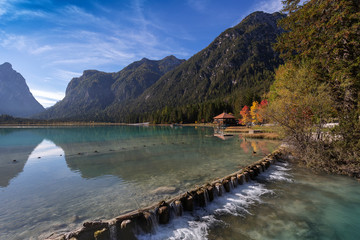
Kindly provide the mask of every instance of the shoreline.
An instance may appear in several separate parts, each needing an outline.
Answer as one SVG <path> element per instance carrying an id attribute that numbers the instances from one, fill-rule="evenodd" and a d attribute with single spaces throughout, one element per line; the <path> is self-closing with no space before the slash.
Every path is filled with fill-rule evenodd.
<path id="1" fill-rule="evenodd" d="M 152 127 L 156 126 L 177 127 L 206 127 L 217 128 L 217 125 L 213 123 L 196 123 L 175 124 L 177 125 L 171 124 L 140 124 L 118 123 L 96 123 L 74 122 L 67 123 L 65 122 L 61 122 L 63 123 L 43 124 L 0 124 L 0 128 L 7 129 L 16 129 L 39 128 L 45 128 L 68 127 L 88 127 L 111 126 L 140 126 L 147 127 L 152 126 Z M 275 131 L 269 131 L 269 132 L 252 128 L 248 128 L 243 126 L 237 126 L 235 127 L 228 127 L 223 130 L 224 134 L 229 134 L 240 135 L 244 138 L 254 139 L 277 140 L 282 140 L 283 138 Z"/>
<path id="2" fill-rule="evenodd" d="M 95 123 L 75 122 L 63 122 L 59 123 L 37 123 L 21 124 L 15 123 L 17 124 L 8 124 L 0 123 L 0 128 L 16 128 L 37 127 L 47 127 L 68 126 L 75 126 L 73 127 L 82 126 L 173 126 L 173 124 L 150 124 L 142 125 L 144 124 L 123 123 L 108 123 L 104 122 L 100 123 Z M 209 123 L 203 124 L 188 123 L 184 124 L 176 124 L 176 126 L 184 126 L 203 127 L 214 127 L 217 125 L 215 124 Z"/>

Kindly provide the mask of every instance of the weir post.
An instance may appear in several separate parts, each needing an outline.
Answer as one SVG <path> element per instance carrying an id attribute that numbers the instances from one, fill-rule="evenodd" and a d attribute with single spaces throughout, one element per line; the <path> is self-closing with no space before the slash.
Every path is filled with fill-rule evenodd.
<path id="1" fill-rule="evenodd" d="M 182 216 L 183 212 L 183 209 L 182 204 L 180 200 L 176 200 L 173 202 L 173 206 L 174 210 L 176 216 Z"/>
<path id="2" fill-rule="evenodd" d="M 238 184 L 237 179 L 237 177 L 236 176 L 232 176 L 231 179 L 231 181 L 235 189 L 237 186 L 237 182 Z"/>
<path id="3" fill-rule="evenodd" d="M 140 216 L 138 221 L 141 229 L 144 233 L 150 233 L 154 232 L 154 225 L 156 225 L 155 215 L 153 217 L 153 214 L 147 211 L 144 211 L 141 217 Z"/>
<path id="4" fill-rule="evenodd" d="M 198 197 L 198 203 L 200 207 L 205 207 L 206 205 L 205 193 L 203 189 L 199 189 L 196 193 Z"/>
<path id="5" fill-rule="evenodd" d="M 230 183 L 228 179 L 225 179 L 225 181 L 224 179 L 222 183 L 224 188 L 226 192 L 230 192 Z"/>
<path id="6" fill-rule="evenodd" d="M 194 200 L 192 196 L 188 193 L 186 194 L 182 197 L 181 196 L 180 200 L 183 206 L 183 209 L 186 211 L 193 211 L 194 207 Z"/>
<path id="7" fill-rule="evenodd" d="M 238 183 L 239 185 L 243 185 L 244 181 L 244 175 L 242 174 L 237 174 Z"/>
<path id="8" fill-rule="evenodd" d="M 217 192 L 218 197 L 219 196 L 222 196 L 222 191 L 223 193 L 222 188 L 222 184 L 218 182 L 219 183 L 215 183 L 215 188 Z"/>
<path id="9" fill-rule="evenodd" d="M 135 223 L 131 220 L 127 219 L 129 220 L 124 220 L 120 222 L 122 223 L 117 223 L 117 239 L 123 239 L 136 240 L 135 233 L 134 234 Z M 118 226 L 119 224 L 120 226 L 120 227 Z"/>
<path id="10" fill-rule="evenodd" d="M 261 174 L 262 171 L 263 173 L 262 166 L 260 165 L 256 165 L 257 171 L 258 169 L 258 174 Z"/>
<path id="11" fill-rule="evenodd" d="M 212 186 L 208 186 L 207 189 L 208 194 L 209 198 L 209 200 L 210 202 L 214 200 L 214 187 Z"/>
<path id="12" fill-rule="evenodd" d="M 164 201 L 162 201 L 159 205 L 158 209 L 157 210 L 157 214 L 159 218 L 159 224 L 167 224 L 169 222 L 170 218 L 170 212 L 169 205 Z"/>
<path id="13" fill-rule="evenodd" d="M 264 173 L 267 168 L 266 167 L 266 163 L 265 162 L 261 162 L 262 171 L 263 171 Z"/>
<path id="14" fill-rule="evenodd" d="M 245 181 L 248 182 L 249 182 L 250 174 L 248 171 L 244 171 L 243 174 L 245 178 Z"/>
<path id="15" fill-rule="evenodd" d="M 249 175 L 251 180 L 255 180 L 255 172 L 252 170 L 247 171 L 249 172 Z"/>

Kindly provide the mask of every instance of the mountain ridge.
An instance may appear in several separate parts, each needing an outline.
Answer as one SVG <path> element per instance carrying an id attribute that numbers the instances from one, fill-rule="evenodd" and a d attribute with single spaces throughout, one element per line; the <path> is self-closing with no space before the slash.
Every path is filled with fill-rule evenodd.
<path id="1" fill-rule="evenodd" d="M 66 89 L 66 94 L 63 100 L 46 110 L 46 112 L 34 116 L 35 118 L 50 119 L 70 119 L 86 120 L 96 115 L 101 118 L 101 112 L 107 107 L 115 102 L 120 104 L 124 101 L 132 100 L 139 95 L 147 88 L 159 79 L 165 73 L 185 61 L 171 55 L 159 60 L 150 60 L 146 58 L 133 62 L 118 72 L 110 73 L 103 72 L 96 70 L 85 70 L 81 76 L 77 78 L 73 78 L 69 83 Z"/>
<path id="2" fill-rule="evenodd" d="M 126 115 L 129 107 L 135 115 L 159 110 L 167 106 L 176 107 L 183 105 L 195 103 L 200 103 L 231 95 L 240 89 L 251 88 L 255 85 L 266 84 L 265 89 L 268 88 L 273 80 L 273 74 L 278 65 L 282 62 L 277 53 L 274 52 L 271 45 L 275 42 L 278 35 L 283 32 L 281 28 L 277 27 L 277 21 L 285 16 L 279 13 L 270 14 L 262 12 L 253 12 L 237 25 L 224 31 L 216 38 L 204 49 L 197 53 L 181 65 L 165 74 L 159 80 L 146 90 L 138 98 L 131 102 L 126 106 L 111 106 L 107 108 L 111 118 L 115 118 L 111 114 L 116 109 L 124 114 L 117 115 Z M 120 118 L 119 121 L 124 121 L 124 118 Z"/>

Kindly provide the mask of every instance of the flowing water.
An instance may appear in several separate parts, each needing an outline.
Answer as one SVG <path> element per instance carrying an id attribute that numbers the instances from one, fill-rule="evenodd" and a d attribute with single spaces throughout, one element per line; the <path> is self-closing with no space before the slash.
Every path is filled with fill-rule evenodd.
<path id="1" fill-rule="evenodd" d="M 277 147 L 279 143 L 275 141 L 246 141 L 236 136 L 225 140 L 213 136 L 214 130 L 210 128 L 178 127 L 174 128 L 163 127 L 110 126 L 112 127 L 64 127 L 42 128 L 0 128 L 0 239 L 31 239 L 44 238 L 54 231 L 74 230 L 87 220 L 109 219 L 131 210 L 146 206 L 182 193 L 198 184 L 203 184 L 214 179 L 229 174 L 269 153 Z"/>
<path id="2" fill-rule="evenodd" d="M 138 235 L 140 240 L 178 239 L 201 239 L 220 240 L 249 239 L 270 239 L 279 240 L 308 239 L 322 239 L 347 240 L 360 239 L 359 225 L 360 221 L 360 183 L 352 178 L 312 173 L 298 166 L 294 167 L 287 163 L 277 163 L 264 172 L 254 181 L 231 189 L 231 192 L 218 197 L 205 208 L 199 208 L 192 213 L 185 213 L 183 217 L 174 218 L 168 225 L 158 226 L 155 234 Z"/>
<path id="3" fill-rule="evenodd" d="M 213 136 L 213 130 L 209 128 L 129 127 L 85 127 L 77 128 L 0 129 L 0 239 L 33 239 L 42 238 L 52 231 L 72 230 L 86 220 L 101 219 L 108 219 L 122 213 L 181 193 L 195 185 L 229 174 L 267 154 L 279 145 L 276 141 L 250 141 L 235 136 L 225 141 Z M 360 182 L 347 177 L 317 174 L 291 164 L 278 162 L 254 181 L 231 189 L 231 192 L 216 198 L 204 208 L 198 208 L 192 213 L 187 212 L 181 217 L 173 217 L 168 225 L 156 225 L 156 231 L 151 234 L 137 235 L 139 239 L 149 240 L 166 239 L 206 239 L 215 240 L 250 239 L 360 239 Z"/>

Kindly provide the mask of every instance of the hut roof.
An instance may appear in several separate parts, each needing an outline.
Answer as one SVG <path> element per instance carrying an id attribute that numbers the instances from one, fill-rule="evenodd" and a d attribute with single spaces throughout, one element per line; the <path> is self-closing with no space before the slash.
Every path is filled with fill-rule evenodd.
<path id="1" fill-rule="evenodd" d="M 235 119 L 235 117 L 233 115 L 225 113 L 223 113 L 215 117 L 213 118 L 215 119 Z"/>

